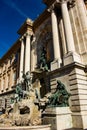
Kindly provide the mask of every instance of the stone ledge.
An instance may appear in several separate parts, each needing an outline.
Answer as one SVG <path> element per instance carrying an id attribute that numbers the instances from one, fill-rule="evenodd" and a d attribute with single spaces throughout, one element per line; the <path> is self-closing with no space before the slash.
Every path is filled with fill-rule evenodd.
<path id="1" fill-rule="evenodd" d="M 63 115 L 67 114 L 71 114 L 70 108 L 68 107 L 55 107 L 51 108 L 53 107 L 48 107 L 45 111 L 44 115 L 45 114 L 51 114 L 49 115 L 54 114 L 58 115 L 65 114 Z"/>
<path id="2" fill-rule="evenodd" d="M 82 130 L 84 129 L 76 128 L 73 128 L 69 129 L 66 130 Z"/>
<path id="3" fill-rule="evenodd" d="M 17 126 L 13 127 L 3 127 L 5 126 L 1 127 L 0 126 L 0 130 L 51 130 L 51 125 L 40 125 L 36 126 L 19 126 L 15 127 Z"/>

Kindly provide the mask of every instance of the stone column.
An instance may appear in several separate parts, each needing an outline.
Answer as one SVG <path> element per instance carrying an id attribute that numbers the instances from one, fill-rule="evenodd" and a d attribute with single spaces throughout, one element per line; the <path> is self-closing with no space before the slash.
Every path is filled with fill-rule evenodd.
<path id="1" fill-rule="evenodd" d="M 71 25 L 70 21 L 69 14 L 67 6 L 67 2 L 62 0 L 61 7 L 63 20 L 64 22 L 65 33 L 66 37 L 67 45 L 68 52 L 75 52 L 74 40 L 73 37 Z"/>
<path id="2" fill-rule="evenodd" d="M 30 34 L 26 33 L 26 40 L 25 53 L 25 70 L 24 71 L 26 75 L 26 72 L 30 71 Z"/>
<path id="3" fill-rule="evenodd" d="M 31 43 L 31 71 L 34 71 L 36 69 L 37 61 L 37 54 L 36 50 L 37 50 L 36 38 L 37 37 L 33 36 L 33 39 Z"/>
<path id="4" fill-rule="evenodd" d="M 22 79 L 22 75 L 24 63 L 24 43 L 23 39 L 24 41 L 23 37 L 19 40 L 21 40 L 21 45 L 20 58 L 20 64 L 19 77 L 20 81 Z"/>
<path id="5" fill-rule="evenodd" d="M 54 57 L 54 60 L 51 64 L 51 70 L 53 70 L 59 68 L 60 68 L 61 62 L 61 58 L 60 49 L 59 36 L 58 28 L 57 17 L 55 12 L 53 8 L 51 11 L 52 28 L 53 40 Z"/>
<path id="6" fill-rule="evenodd" d="M 54 10 L 52 10 L 51 13 L 52 25 L 53 39 L 54 55 L 54 59 L 60 59 L 61 55 L 60 57 L 60 51 L 59 38 L 58 27 L 57 18 Z"/>
<path id="7" fill-rule="evenodd" d="M 64 29 L 63 20 L 61 19 L 59 24 L 60 28 L 59 27 L 62 39 L 61 40 L 62 42 L 63 54 L 64 55 L 67 53 L 66 42 L 64 31 Z"/>
<path id="8" fill-rule="evenodd" d="M 61 8 L 63 20 L 65 31 L 66 40 L 67 48 L 68 53 L 67 54 L 64 58 L 64 65 L 66 65 L 76 61 L 76 62 L 80 62 L 80 56 L 75 52 L 75 48 L 73 36 L 71 24 L 68 10 L 67 5 L 67 4 L 66 0 L 62 0 L 61 4 Z"/>

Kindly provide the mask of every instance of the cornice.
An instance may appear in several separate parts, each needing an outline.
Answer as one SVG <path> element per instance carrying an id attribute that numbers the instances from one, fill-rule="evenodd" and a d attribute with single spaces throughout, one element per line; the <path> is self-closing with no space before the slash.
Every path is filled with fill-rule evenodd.
<path id="1" fill-rule="evenodd" d="M 48 6 L 49 6 L 54 2 L 57 0 L 43 0 L 43 3 L 47 5 Z"/>
<path id="2" fill-rule="evenodd" d="M 10 89 L 12 90 L 8 90 L 4 92 L 4 90 L 2 90 L 2 93 L 1 91 L 0 96 L 2 96 L 8 94 L 12 94 L 12 92 L 15 92 L 15 89 Z"/>
<path id="3" fill-rule="evenodd" d="M 33 31 L 35 31 L 38 27 L 39 26 L 50 16 L 50 12 L 47 11 L 47 9 L 45 10 L 44 11 L 34 22 L 33 25 Z"/>
<path id="4" fill-rule="evenodd" d="M 26 21 L 25 21 L 17 32 L 19 35 L 22 35 L 28 31 L 32 32 L 33 25 L 33 21 L 30 19 L 28 17 Z"/>
<path id="5" fill-rule="evenodd" d="M 72 63 L 68 65 L 62 66 L 62 67 L 50 72 L 49 71 L 49 75 L 50 75 L 54 74 L 59 73 L 70 70 L 70 69 L 77 68 L 84 70 L 86 69 L 85 65 L 75 62 Z"/>
<path id="6" fill-rule="evenodd" d="M 5 60 L 10 58 L 10 56 L 18 50 L 20 46 L 20 42 L 19 39 L 18 39 L 7 52 L 8 53 L 4 53 L 6 54 L 0 59 L 0 65 L 2 65 L 5 61 Z"/>

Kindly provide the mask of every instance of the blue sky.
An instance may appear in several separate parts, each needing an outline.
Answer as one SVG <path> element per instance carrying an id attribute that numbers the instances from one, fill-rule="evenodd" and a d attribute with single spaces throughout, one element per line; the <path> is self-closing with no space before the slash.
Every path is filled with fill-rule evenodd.
<path id="1" fill-rule="evenodd" d="M 23 23 L 26 19 L 28 17 L 32 19 L 33 20 L 35 20 L 41 13 L 46 8 L 42 1 L 43 0 L 0 0 L 0 59 L 7 51 L 15 42 L 18 39 L 19 35 L 17 33 L 18 30 Z"/>

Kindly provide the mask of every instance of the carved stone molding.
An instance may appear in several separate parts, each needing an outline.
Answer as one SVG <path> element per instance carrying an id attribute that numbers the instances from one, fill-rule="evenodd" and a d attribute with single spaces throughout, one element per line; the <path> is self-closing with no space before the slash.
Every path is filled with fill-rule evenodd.
<path id="1" fill-rule="evenodd" d="M 68 3 L 68 7 L 71 8 L 75 5 L 75 0 L 69 0 Z"/>
<path id="2" fill-rule="evenodd" d="M 62 3 L 66 2 L 70 4 L 72 4 L 76 1 L 74 0 L 57 0 L 57 3 Z"/>
<path id="3" fill-rule="evenodd" d="M 18 40 L 22 41 L 24 38 L 24 36 L 23 36 Z"/>
<path id="4" fill-rule="evenodd" d="M 60 3 L 67 2 L 70 0 L 59 0 Z"/>
<path id="5" fill-rule="evenodd" d="M 28 32 L 27 31 L 24 35 L 24 37 L 29 36 L 33 35 L 32 34 Z"/>
<path id="6" fill-rule="evenodd" d="M 51 5 L 47 10 L 49 12 L 50 12 L 54 11 L 55 7 L 55 3 Z"/>
<path id="7" fill-rule="evenodd" d="M 50 12 L 54 11 L 55 9 L 55 7 L 57 7 L 64 3 L 67 3 L 68 7 L 73 7 L 75 5 L 75 1 L 77 0 L 55 0 L 54 4 L 53 2 L 52 5 L 48 6 L 48 7 L 47 11 Z"/>

